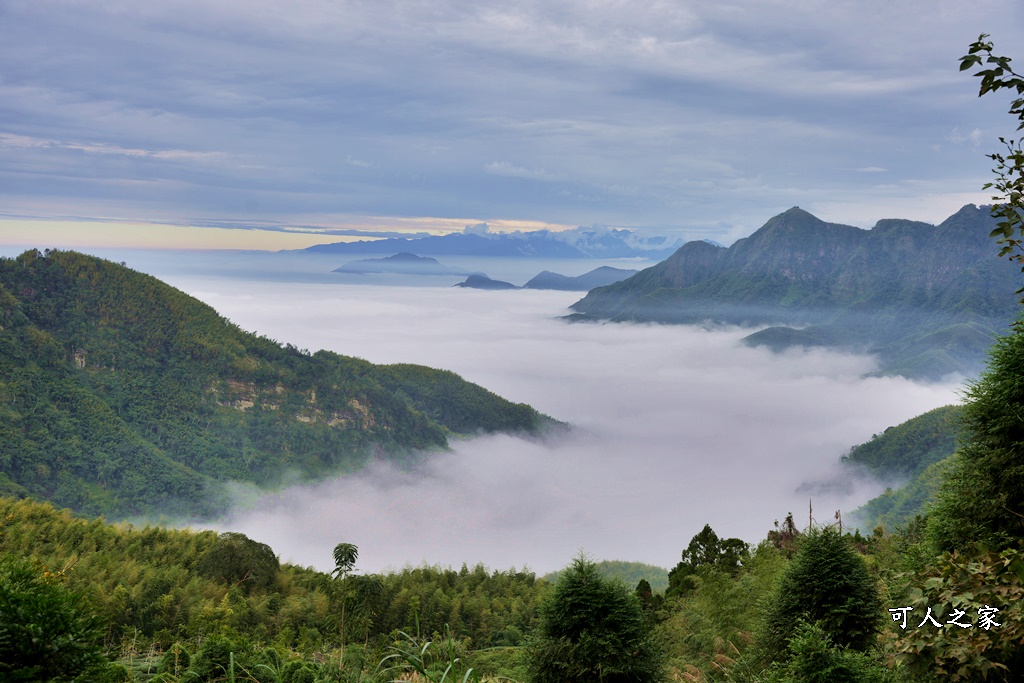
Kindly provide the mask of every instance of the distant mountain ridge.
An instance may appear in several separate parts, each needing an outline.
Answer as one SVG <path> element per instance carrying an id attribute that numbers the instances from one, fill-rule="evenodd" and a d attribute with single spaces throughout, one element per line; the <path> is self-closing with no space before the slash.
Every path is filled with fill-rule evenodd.
<path id="1" fill-rule="evenodd" d="M 514 404 L 452 373 L 414 365 L 380 365 L 326 351 L 312 353 L 240 330 L 207 305 L 156 279 L 102 259 L 73 252 L 32 250 L 14 259 L 0 259 L 0 494 L 45 499 L 82 513 L 118 517 L 167 514 L 206 519 L 225 510 L 223 482 L 228 480 L 275 486 L 286 480 L 306 481 L 360 468 L 374 458 L 401 460 L 414 450 L 445 448 L 448 435 L 487 432 L 538 432 L 554 422 L 524 404 Z"/>
<path id="2" fill-rule="evenodd" d="M 406 252 L 401 252 L 388 257 L 356 260 L 335 268 L 332 272 L 359 274 L 375 274 L 379 273 L 396 274 L 429 275 L 469 275 L 470 271 L 457 267 L 445 265 L 433 258 L 420 256 Z"/>
<path id="3" fill-rule="evenodd" d="M 588 291 L 597 287 L 606 286 L 622 280 L 636 273 L 636 270 L 621 269 L 608 266 L 603 266 L 575 277 L 563 275 L 549 271 L 543 271 L 522 286 L 526 289 L 541 289 L 571 291 Z"/>
<path id="4" fill-rule="evenodd" d="M 549 271 L 543 271 L 531 279 L 521 287 L 508 282 L 492 279 L 481 273 L 471 274 L 464 282 L 454 285 L 458 287 L 491 290 L 528 289 L 571 291 L 588 291 L 594 288 L 620 281 L 638 271 L 622 269 L 606 266 L 602 266 L 578 276 L 567 276 Z"/>
<path id="5" fill-rule="evenodd" d="M 651 259 L 665 258 L 681 245 L 681 240 L 659 236 L 643 237 L 630 230 L 609 228 L 601 226 L 583 227 L 562 231 L 541 230 L 506 233 L 491 232 L 485 223 L 475 226 L 467 226 L 463 232 L 436 236 L 366 240 L 315 245 L 302 251 L 320 254 L 375 255 L 409 252 L 424 256 L 465 256 L 519 258 L 547 258 L 572 259 L 641 257 Z"/>
<path id="6" fill-rule="evenodd" d="M 796 207 L 773 218 L 752 235 L 724 249 L 702 241 L 689 242 L 664 261 L 618 283 L 595 289 L 570 307 L 576 312 L 570 319 L 680 323 L 719 322 L 744 325 L 775 325 L 748 337 L 748 343 L 780 349 L 796 345 L 848 348 L 876 353 L 882 362 L 881 373 L 933 379 L 955 372 L 971 374 L 979 370 L 994 333 L 1004 331 L 1014 317 L 1022 276 L 1014 265 L 996 256 L 997 248 L 989 235 L 995 224 L 987 209 L 968 205 L 937 226 L 909 220 L 880 220 L 872 230 L 825 222 Z"/>

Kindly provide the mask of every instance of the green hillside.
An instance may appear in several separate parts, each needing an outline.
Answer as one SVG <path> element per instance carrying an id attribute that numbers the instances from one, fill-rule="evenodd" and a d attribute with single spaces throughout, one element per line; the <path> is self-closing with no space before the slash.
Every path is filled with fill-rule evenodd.
<path id="1" fill-rule="evenodd" d="M 1009 261 L 992 258 L 989 234 L 995 225 L 986 207 L 967 206 L 937 226 L 905 220 L 883 220 L 870 230 L 825 222 L 796 207 L 769 220 L 761 229 L 727 249 L 698 241 L 687 243 L 666 260 L 618 283 L 594 289 L 573 305 L 570 319 L 654 322 L 692 324 L 709 320 L 733 324 L 768 327 L 747 337 L 747 343 L 781 349 L 794 345 L 848 348 L 877 354 L 882 364 L 881 373 L 935 379 L 954 372 L 971 375 L 981 369 L 983 359 L 995 333 L 1002 333 L 1016 314 L 1014 291 L 1021 286 L 1021 274 Z"/>
<path id="2" fill-rule="evenodd" d="M 906 480 L 916 476 L 930 465 L 951 455 L 957 446 L 962 407 L 958 405 L 949 405 L 932 410 L 898 425 L 890 427 L 867 442 L 854 447 L 842 460 L 848 464 L 863 467 L 872 474 L 881 478 Z"/>
<path id="3" fill-rule="evenodd" d="M 445 449 L 448 435 L 498 431 L 535 433 L 554 422 L 525 405 L 511 403 L 453 373 L 412 365 L 383 366 L 325 351 L 313 353 L 242 331 L 210 307 L 156 279 L 108 261 L 73 252 L 31 250 L 14 259 L 0 259 L 0 494 L 37 497 L 83 513 L 121 517 L 161 514 L 210 517 L 226 506 L 219 482 L 234 480 L 273 486 L 287 479 L 310 480 L 361 467 L 374 457 L 400 458 L 414 449 Z"/>
<path id="4" fill-rule="evenodd" d="M 643 563 L 617 560 L 596 562 L 597 573 L 604 578 L 621 580 L 631 588 L 635 588 L 641 579 L 647 580 L 654 592 L 663 594 L 668 586 L 668 570 L 657 566 Z M 556 571 L 545 575 L 543 579 L 552 583 L 556 583 L 562 571 Z"/>
<path id="5" fill-rule="evenodd" d="M 872 529 L 881 526 L 891 531 L 924 513 L 925 507 L 939 487 L 950 463 L 950 459 L 958 446 L 961 428 L 962 406 L 952 405 L 939 408 L 887 429 L 869 441 L 853 448 L 843 460 L 848 464 L 864 470 L 884 480 L 896 480 L 903 483 L 898 487 L 889 489 L 853 512 L 851 518 L 854 524 L 864 529 Z"/>

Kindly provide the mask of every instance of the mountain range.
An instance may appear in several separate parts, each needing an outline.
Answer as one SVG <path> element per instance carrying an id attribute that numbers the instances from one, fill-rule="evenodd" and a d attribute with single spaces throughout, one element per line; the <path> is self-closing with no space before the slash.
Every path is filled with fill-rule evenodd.
<path id="1" fill-rule="evenodd" d="M 680 246 L 681 241 L 663 236 L 640 236 L 631 230 L 610 228 L 602 226 L 583 227 L 562 231 L 543 230 L 502 233 L 491 232 L 486 224 L 467 226 L 463 232 L 438 236 L 392 237 L 376 240 L 365 240 L 314 245 L 302 251 L 317 254 L 377 255 L 405 252 L 426 256 L 464 256 L 518 258 L 548 258 L 571 259 L 641 257 L 647 259 L 659 259 L 667 257 Z"/>
<path id="2" fill-rule="evenodd" d="M 166 514 L 194 518 L 214 517 L 228 506 L 223 482 L 234 481 L 273 486 L 293 480 L 310 481 L 358 468 L 375 458 L 401 460 L 418 450 L 445 449 L 449 435 L 484 432 L 537 433 L 557 423 L 524 404 L 512 403 L 452 373 L 414 365 L 380 365 L 326 351 L 312 353 L 240 330 L 210 307 L 159 280 L 105 260 L 73 252 L 31 250 L 14 259 L 0 259 L 0 494 L 49 500 L 82 513 L 117 517 Z"/>
<path id="3" fill-rule="evenodd" d="M 573 291 L 588 291 L 594 288 L 618 282 L 637 272 L 636 270 L 621 269 L 607 266 L 602 266 L 578 276 L 567 276 L 549 271 L 543 271 L 532 278 L 521 287 L 508 282 L 492 279 L 481 273 L 474 274 L 455 286 L 478 289 L 498 290 L 513 289 L 531 289 Z"/>
<path id="4" fill-rule="evenodd" d="M 979 371 L 994 334 L 1004 332 L 1019 308 L 1015 292 L 1024 282 L 1017 266 L 996 256 L 998 249 L 989 235 L 995 226 L 987 208 L 968 205 L 938 225 L 899 219 L 881 220 L 870 230 L 826 222 L 796 207 L 773 218 L 753 234 L 725 249 L 700 240 L 686 243 L 669 258 L 618 283 L 594 289 L 572 306 L 571 320 L 608 320 L 694 324 L 708 321 L 765 328 L 745 338 L 747 343 L 779 350 L 793 346 L 819 346 L 850 349 L 877 354 L 881 373 L 936 380 L 953 372 L 969 375 Z"/>

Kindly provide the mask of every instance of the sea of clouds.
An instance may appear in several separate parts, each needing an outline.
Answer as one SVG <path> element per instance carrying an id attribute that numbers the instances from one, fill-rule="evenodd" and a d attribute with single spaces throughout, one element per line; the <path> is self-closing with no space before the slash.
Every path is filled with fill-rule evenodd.
<path id="1" fill-rule="evenodd" d="M 863 378 L 874 366 L 871 357 L 812 350 L 775 354 L 738 343 L 750 330 L 623 324 L 570 324 L 558 319 L 579 294 L 528 290 L 496 292 L 440 287 L 401 287 L 259 282 L 225 278 L 183 276 L 169 281 L 208 303 L 243 328 L 310 350 L 324 348 L 380 363 L 413 362 L 451 370 L 514 401 L 526 403 L 574 427 L 570 433 L 543 441 L 496 435 L 454 442 L 449 452 L 433 455 L 409 472 L 378 463 L 357 474 L 277 492 L 239 509 L 221 526 L 270 544 L 284 561 L 331 569 L 331 550 L 337 542 L 355 543 L 360 550 L 359 570 L 372 571 L 424 563 L 459 566 L 481 562 L 495 569 L 524 566 L 541 573 L 564 566 L 580 548 L 597 559 L 624 559 L 673 567 L 690 538 L 709 522 L 719 534 L 756 542 L 789 512 L 806 525 L 810 497 L 817 522 L 833 522 L 836 510 L 850 511 L 881 491 L 882 484 L 845 477 L 843 486 L 807 486 L 808 482 L 835 481 L 840 456 L 890 426 L 957 399 L 958 383 L 925 385 L 898 378 Z"/>

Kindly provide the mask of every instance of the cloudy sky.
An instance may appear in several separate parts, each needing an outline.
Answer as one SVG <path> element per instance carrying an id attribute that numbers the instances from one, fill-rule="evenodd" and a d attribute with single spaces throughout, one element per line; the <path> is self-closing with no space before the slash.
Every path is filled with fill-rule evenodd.
<path id="1" fill-rule="evenodd" d="M 85 218 L 129 221 L 137 237 L 140 223 L 162 225 L 148 236 L 176 234 L 180 241 L 271 248 L 253 226 L 446 230 L 481 221 L 510 226 L 604 224 L 655 229 L 688 238 L 710 237 L 726 243 L 753 231 L 771 216 L 796 204 L 824 218 L 868 227 L 881 216 L 939 221 L 966 202 L 981 202 L 997 137 L 1014 131 L 1002 93 L 979 100 L 975 80 L 957 72 L 957 59 L 981 32 L 991 33 L 999 51 L 1011 55 L 1024 41 L 1024 7 L 1016 0 L 755 0 L 623 2 L 619 0 L 429 0 L 217 0 L 2 0 L 0 7 L 0 214 L 0 243 L 56 229 L 28 218 Z M 87 241 L 111 228 L 72 220 L 59 229 Z M 174 224 L 206 227 L 205 238 L 172 230 Z M 303 236 L 272 243 L 297 247 Z"/>

